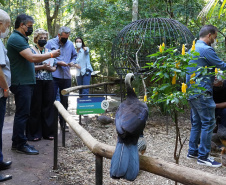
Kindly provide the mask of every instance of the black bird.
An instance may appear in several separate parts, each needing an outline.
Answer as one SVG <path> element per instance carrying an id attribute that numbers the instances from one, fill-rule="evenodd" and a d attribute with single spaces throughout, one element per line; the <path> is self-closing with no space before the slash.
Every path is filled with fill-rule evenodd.
<path id="1" fill-rule="evenodd" d="M 120 104 L 118 110 L 117 110 L 115 119 L 116 129 L 118 135 L 118 139 L 115 151 L 112 157 L 111 163 L 110 174 L 111 178 L 123 178 L 131 181 L 135 180 L 138 174 L 139 170 L 139 159 L 138 148 L 137 143 L 140 135 L 142 135 L 145 125 L 146 121 L 148 118 L 148 106 L 144 103 L 139 101 L 136 95 L 131 86 L 131 81 L 134 76 L 132 73 L 128 73 L 125 79 L 125 83 L 127 90 L 127 99 Z"/>

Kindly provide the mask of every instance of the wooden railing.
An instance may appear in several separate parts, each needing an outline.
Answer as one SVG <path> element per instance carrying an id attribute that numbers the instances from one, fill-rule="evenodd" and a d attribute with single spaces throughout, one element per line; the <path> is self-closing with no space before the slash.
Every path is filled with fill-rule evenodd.
<path id="1" fill-rule="evenodd" d="M 140 169 L 154 174 L 159 175 L 172 180 L 188 185 L 225 185 L 226 181 L 226 177 L 219 176 L 198 170 L 168 162 L 161 159 L 144 156 L 140 156 Z M 91 152 L 96 155 L 96 184 L 98 185 L 102 184 L 102 167 L 103 157 L 111 159 L 115 149 L 115 146 L 111 146 L 100 142 L 96 139 L 92 137 L 90 133 L 87 131 L 77 122 L 74 119 L 65 109 L 60 102 L 56 101 L 55 100 L 54 104 L 56 108 L 62 116 L 72 129 L 81 139 Z"/>

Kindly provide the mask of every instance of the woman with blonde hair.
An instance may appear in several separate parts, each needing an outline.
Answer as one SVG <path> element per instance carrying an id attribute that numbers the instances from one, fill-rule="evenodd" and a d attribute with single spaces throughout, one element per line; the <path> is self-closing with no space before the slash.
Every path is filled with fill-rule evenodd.
<path id="1" fill-rule="evenodd" d="M 56 69 L 56 64 L 55 59 L 51 58 L 40 63 L 36 63 L 35 66 L 36 80 L 36 84 L 34 89 L 33 94 L 31 105 L 30 116 L 27 125 L 26 134 L 29 141 L 37 141 L 42 138 L 52 140 L 54 135 L 53 128 L 53 113 L 54 91 L 52 74 Z M 39 28 L 34 33 L 34 41 L 35 45 L 31 48 L 33 53 L 38 54 L 44 54 L 50 52 L 49 50 L 45 48 L 48 38 L 48 33 L 46 30 Z"/>

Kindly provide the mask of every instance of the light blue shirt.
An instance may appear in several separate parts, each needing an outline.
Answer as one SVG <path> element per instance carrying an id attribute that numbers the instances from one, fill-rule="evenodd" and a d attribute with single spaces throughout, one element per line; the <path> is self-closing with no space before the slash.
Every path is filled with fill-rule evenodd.
<path id="1" fill-rule="evenodd" d="M 5 76 L 6 81 L 8 85 L 9 88 L 11 84 L 11 79 L 10 64 L 7 54 L 7 50 L 2 42 L 1 38 L 0 40 L 0 65 Z M 2 97 L 4 93 L 2 88 L 0 86 L 0 98 Z"/>
<path id="2" fill-rule="evenodd" d="M 89 49 L 90 48 L 86 47 L 87 48 L 86 52 L 82 47 L 77 54 L 77 58 L 75 63 L 79 65 L 82 68 L 80 69 L 76 68 L 77 70 L 76 76 L 78 76 L 82 75 L 82 76 L 86 73 L 86 69 L 88 69 L 91 73 L 93 70 L 93 69 L 90 62 Z"/>
<path id="3" fill-rule="evenodd" d="M 64 45 L 61 45 L 59 41 L 59 37 L 58 36 L 48 41 L 45 47 L 50 50 L 55 50 L 60 49 L 60 53 L 62 54 L 56 58 L 56 62 L 61 61 L 63 61 L 68 64 L 69 63 L 75 63 L 77 55 L 75 49 L 75 48 L 72 42 L 68 40 L 67 41 Z M 52 73 L 52 76 L 56 78 L 65 79 L 71 79 L 70 68 L 69 66 L 57 66 L 57 67 L 56 71 Z"/>
<path id="4" fill-rule="evenodd" d="M 197 60 L 191 60 L 190 63 L 195 63 L 198 65 L 195 67 L 190 67 L 186 69 L 188 69 L 188 73 L 186 76 L 186 81 L 189 88 L 191 86 L 190 81 L 190 77 L 199 67 L 203 67 L 208 66 L 206 67 L 214 66 L 212 70 L 209 70 L 209 72 L 214 72 L 215 70 L 215 68 L 219 68 L 222 70 L 226 70 L 226 63 L 223 62 L 217 55 L 215 51 L 211 46 L 207 45 L 204 41 L 198 40 L 196 43 L 195 47 L 195 51 L 199 52 L 200 55 Z M 195 79 L 202 78 L 203 78 L 200 85 L 198 86 L 203 87 L 207 90 L 204 91 L 210 92 L 212 95 L 213 89 L 213 84 L 215 77 L 214 75 L 209 75 L 203 76 L 200 72 L 196 72 L 196 74 Z M 197 97 L 201 95 L 200 94 L 196 94 L 194 95 L 189 97 L 189 99 L 192 99 Z"/>

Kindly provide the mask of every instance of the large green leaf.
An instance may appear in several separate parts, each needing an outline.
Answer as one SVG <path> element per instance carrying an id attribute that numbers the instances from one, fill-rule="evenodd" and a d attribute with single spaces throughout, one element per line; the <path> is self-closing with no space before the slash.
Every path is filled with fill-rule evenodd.
<path id="1" fill-rule="evenodd" d="M 224 6 L 226 2 L 226 0 L 224 0 L 221 7 L 219 12 L 218 17 L 220 20 L 220 16 L 223 10 Z"/>

